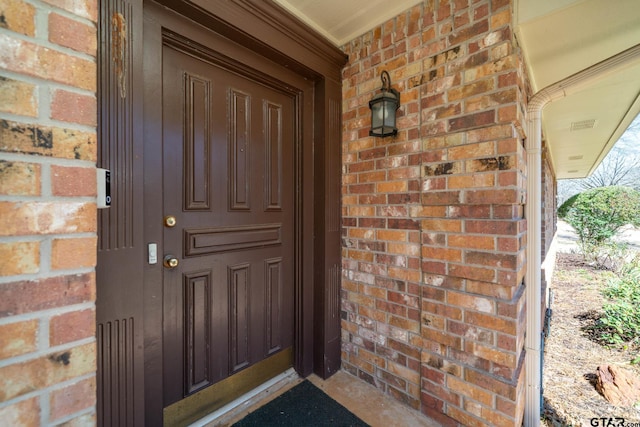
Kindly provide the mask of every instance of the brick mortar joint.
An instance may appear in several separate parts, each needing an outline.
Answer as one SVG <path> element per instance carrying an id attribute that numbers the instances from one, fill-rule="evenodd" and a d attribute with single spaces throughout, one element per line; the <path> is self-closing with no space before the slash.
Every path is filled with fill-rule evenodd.
<path id="1" fill-rule="evenodd" d="M 96 31 L 97 36 L 97 23 L 89 18 L 84 17 L 80 15 L 74 14 L 74 13 L 63 9 L 55 8 L 55 6 L 51 5 L 50 10 L 41 9 L 49 19 L 52 14 L 55 14 L 67 19 L 71 20 L 75 22 L 86 26 Z M 51 31 L 50 25 L 47 25 L 49 32 Z M 48 18 L 46 22 L 48 23 Z"/>
<path id="2" fill-rule="evenodd" d="M 63 270 L 43 271 L 39 273 L 0 277 L 0 286 L 20 282 L 37 282 L 46 279 L 51 279 L 59 277 L 74 276 L 89 274 L 95 273 L 95 266 L 93 267 L 89 267 L 70 270 Z M 92 281 L 94 282 L 93 286 L 95 287 L 95 279 Z"/>
<path id="3" fill-rule="evenodd" d="M 90 18 L 89 18 L 59 7 L 53 4 L 47 3 L 41 0 L 26 0 L 25 2 L 33 5 L 38 11 L 42 11 L 47 15 L 52 12 L 57 13 L 66 17 L 72 19 L 89 24 L 93 24 L 94 26 L 98 23 Z"/>
<path id="4" fill-rule="evenodd" d="M 95 135 L 97 138 L 97 127 L 90 125 L 84 125 L 71 122 L 66 122 L 53 119 L 49 117 L 39 117 L 33 118 L 5 113 L 0 113 L 0 121 L 3 121 L 25 126 L 41 129 L 45 128 L 53 130 L 54 129 L 75 131 Z M 20 154 L 20 152 L 12 152 L 16 154 Z M 48 107 L 47 105 L 46 111 L 48 111 Z M 7 151 L 0 151 L 1 153 Z"/>
<path id="5" fill-rule="evenodd" d="M 62 90 L 80 95 L 90 96 L 96 98 L 96 106 L 97 104 L 97 92 L 73 86 L 66 85 L 66 84 L 29 75 L 5 69 L 0 69 L 0 77 L 2 77 L 29 84 L 34 85 L 38 92 L 53 92 L 58 90 Z M 6 112 L 0 112 L 0 117 L 4 115 L 9 116 L 22 117 L 33 120 L 39 119 L 38 117 L 34 117 L 17 115 Z M 51 97 L 47 96 L 47 100 Z M 46 89 L 41 91 L 40 89 Z"/>
<path id="6" fill-rule="evenodd" d="M 37 47 L 43 48 L 90 62 L 95 63 L 97 61 L 96 57 L 85 53 L 74 50 L 70 48 L 53 43 L 46 39 L 36 38 L 8 30 L 0 27 L 0 37 L 5 36 L 10 39 L 16 40 L 20 42 L 26 42 Z"/>
<path id="7" fill-rule="evenodd" d="M 78 159 L 73 159 L 56 157 L 33 154 L 29 154 L 18 152 L 0 151 L 0 161 L 4 161 L 16 163 L 34 164 L 43 165 L 52 165 L 64 167 L 73 167 L 96 168 L 96 163 L 93 161 Z M 0 121 L 2 115 L 0 113 Z M 6 196 L 0 196 L 1 198 Z"/>
<path id="8" fill-rule="evenodd" d="M 50 319 L 57 316 L 80 311 L 91 310 L 91 309 L 95 310 L 96 306 L 95 302 L 90 301 L 80 303 L 76 303 L 69 305 L 25 313 L 10 315 L 4 317 L 0 317 L 0 325 L 8 325 L 10 324 L 34 320 L 38 320 L 41 325 L 45 325 L 48 329 Z M 46 345 L 39 350 L 46 351 L 51 347 Z"/>
<path id="9" fill-rule="evenodd" d="M 64 352 L 92 344 L 94 348 L 93 351 L 95 353 L 97 341 L 95 336 L 55 346 L 49 346 L 43 349 L 36 350 L 37 351 L 14 357 L 0 360 L 0 369 L 6 368 L 6 367 L 23 363 L 27 363 L 58 353 Z"/>
<path id="10" fill-rule="evenodd" d="M 16 196 L 4 195 L 0 196 L 0 203 L 9 202 L 22 205 L 31 204 L 52 204 L 50 203 L 69 204 L 71 203 L 88 205 L 96 203 L 96 196 L 57 196 L 50 194 L 44 194 L 40 196 Z M 46 177 L 42 177 L 44 183 Z M 42 234 L 46 236 L 50 234 Z M 91 167 L 86 169 L 92 169 Z"/>
<path id="11" fill-rule="evenodd" d="M 98 378 L 94 372 L 89 374 L 86 374 L 57 383 L 45 388 L 36 390 L 16 397 L 12 399 L 0 403 L 0 409 L 37 397 L 43 397 L 49 402 L 50 392 L 58 390 L 75 384 L 81 381 L 93 378 Z M 71 418 L 77 417 L 79 413 L 89 412 L 89 413 L 93 412 L 93 406 L 92 409 L 79 411 L 78 413 L 74 413 Z M 56 424 L 65 421 L 56 420 Z"/>
<path id="12" fill-rule="evenodd" d="M 19 120 L 24 116 L 5 115 L 8 116 L 13 116 L 8 121 L 28 127 L 33 127 L 37 129 L 48 129 L 52 131 L 55 129 L 62 131 L 72 131 L 81 132 L 86 134 L 95 135 L 97 140 L 97 127 L 91 125 L 83 124 L 67 121 L 58 120 L 51 118 L 51 114 L 46 114 L 50 117 L 35 118 L 26 122 Z M 0 121 L 4 120 L 4 114 L 0 114 Z M 46 110 L 49 109 L 50 104 L 48 104 Z"/>
<path id="13" fill-rule="evenodd" d="M 91 415 L 96 413 L 96 403 L 92 404 L 94 405 L 88 407 L 84 409 L 64 417 L 54 420 L 56 425 L 62 425 L 67 423 L 71 421 L 84 415 Z"/>

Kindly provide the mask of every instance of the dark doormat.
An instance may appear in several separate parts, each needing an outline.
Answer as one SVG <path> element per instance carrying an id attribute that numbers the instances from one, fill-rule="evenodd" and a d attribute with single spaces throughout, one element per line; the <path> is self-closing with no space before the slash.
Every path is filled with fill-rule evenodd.
<path id="1" fill-rule="evenodd" d="M 289 426 L 293 427 L 332 426 L 355 427 L 368 427 L 368 425 L 353 414 L 343 406 L 328 396 L 324 392 L 307 380 L 301 383 L 265 405 L 261 407 L 233 425 L 235 427 Z"/>

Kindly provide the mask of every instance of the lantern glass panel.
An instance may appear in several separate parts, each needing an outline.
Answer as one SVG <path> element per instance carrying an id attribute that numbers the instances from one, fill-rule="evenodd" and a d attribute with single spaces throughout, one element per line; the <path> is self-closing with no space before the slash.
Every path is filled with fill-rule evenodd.
<path id="1" fill-rule="evenodd" d="M 396 102 L 389 100 L 385 100 L 383 103 L 383 122 L 385 127 L 389 127 L 394 128 L 395 126 L 395 122 Z"/>
<path id="2" fill-rule="evenodd" d="M 377 128 L 383 125 L 384 121 L 384 104 L 381 99 L 372 104 L 372 127 Z"/>

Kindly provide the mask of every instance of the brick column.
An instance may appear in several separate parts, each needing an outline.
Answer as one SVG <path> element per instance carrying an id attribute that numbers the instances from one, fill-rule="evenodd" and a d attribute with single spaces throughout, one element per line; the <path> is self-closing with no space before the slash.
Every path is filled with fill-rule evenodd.
<path id="1" fill-rule="evenodd" d="M 93 0 L 47 0 L 36 2 L 17 0 L 0 0 L 0 415 L 0 419 L 8 425 L 47 425 L 68 422 L 86 425 L 95 423 L 95 288 L 94 269 L 96 261 L 96 181 L 95 177 L 97 108 L 96 99 L 96 36 L 97 2 Z"/>
<path id="2" fill-rule="evenodd" d="M 521 425 L 524 401 L 524 338 L 525 312 L 524 289 L 526 226 L 524 214 L 526 171 L 522 125 L 528 87 L 523 62 L 512 36 L 512 6 L 510 0 L 490 1 L 428 0 L 343 46 L 351 61 L 344 71 L 343 198 L 344 211 L 343 284 L 343 368 L 446 425 Z M 401 93 L 397 138 L 370 138 L 368 101 L 378 90 L 381 70 L 390 72 L 393 84 Z"/>

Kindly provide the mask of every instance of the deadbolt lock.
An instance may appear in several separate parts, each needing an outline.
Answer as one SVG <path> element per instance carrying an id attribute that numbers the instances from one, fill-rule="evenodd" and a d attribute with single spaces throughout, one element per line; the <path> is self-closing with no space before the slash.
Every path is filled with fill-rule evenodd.
<path id="1" fill-rule="evenodd" d="M 169 215 L 164 218 L 164 225 L 167 227 L 174 227 L 177 223 L 175 216 Z"/>
<path id="2" fill-rule="evenodd" d="M 163 263 L 165 267 L 170 268 L 174 268 L 178 266 L 179 262 L 177 258 L 176 258 L 172 255 L 168 255 L 164 257 L 164 259 Z"/>

